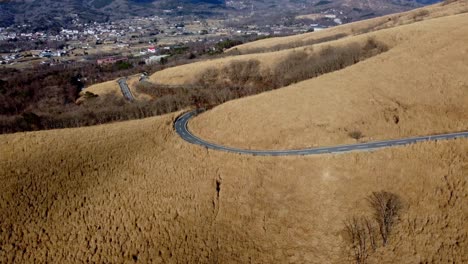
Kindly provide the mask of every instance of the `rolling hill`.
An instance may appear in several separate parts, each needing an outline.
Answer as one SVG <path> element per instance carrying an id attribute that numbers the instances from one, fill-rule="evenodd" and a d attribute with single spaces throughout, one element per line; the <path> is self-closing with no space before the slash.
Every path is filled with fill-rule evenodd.
<path id="1" fill-rule="evenodd" d="M 367 263 L 467 263 L 468 231 L 467 223 L 468 199 L 468 139 L 421 143 L 375 151 L 321 156 L 263 157 L 217 152 L 187 143 L 175 133 L 173 123 L 179 112 L 156 117 L 89 127 L 0 135 L 0 263 L 80 263 L 84 262 L 121 263 L 354 263 L 353 247 L 345 224 L 351 219 L 372 218 L 367 199 L 374 192 L 386 191 L 397 195 L 401 201 L 401 208 L 386 244 L 368 252 Z M 319 52 L 325 48 L 367 41 L 370 37 L 389 46 L 388 50 L 344 68 L 273 91 L 232 101 L 209 110 L 190 122 L 190 128 L 198 135 L 228 145 L 271 148 L 331 144 L 350 141 L 344 129 L 360 129 L 369 139 L 468 129 L 467 86 L 468 55 L 466 29 L 468 25 L 468 14 L 459 12 L 466 2 L 432 6 L 423 17 L 390 27 L 369 29 L 362 33 L 318 44 L 277 51 L 240 55 L 173 68 L 157 73 L 161 82 L 193 82 L 196 74 L 212 67 L 222 68 L 233 61 L 259 59 L 262 69 L 267 69 L 293 52 Z M 270 49 L 275 41 L 285 43 L 289 39 L 280 38 L 262 41 L 238 48 Z M 370 25 L 382 25 L 382 19 L 376 19 L 329 30 L 346 30 L 366 28 Z M 293 42 L 300 38 L 315 38 L 313 34 L 288 38 Z M 417 10 L 401 16 L 406 17 L 422 14 Z"/>
<path id="2" fill-rule="evenodd" d="M 164 84 L 193 84 L 207 71 L 217 68 L 229 67 L 233 62 L 246 62 L 258 59 L 262 73 L 271 72 L 279 62 L 299 52 L 313 49 L 316 54 L 323 48 L 345 46 L 350 43 L 363 43 L 371 38 L 386 44 L 390 50 L 338 72 L 321 76 L 292 85 L 287 88 L 224 104 L 197 118 L 191 129 L 203 138 L 229 146 L 260 149 L 284 149 L 350 143 L 355 141 L 347 135 L 354 131 L 359 131 L 365 136 L 364 140 L 390 139 L 410 136 L 466 130 L 466 105 L 468 80 L 461 72 L 468 70 L 466 62 L 466 37 L 463 29 L 468 21 L 466 14 L 439 17 L 443 14 L 466 12 L 468 7 L 465 3 L 456 3 L 449 7 L 442 5 L 429 7 L 425 9 L 345 25 L 320 32 L 282 38 L 263 40 L 235 47 L 240 53 L 265 50 L 287 43 L 301 42 L 304 46 L 293 49 L 286 49 L 275 52 L 258 53 L 235 56 L 172 68 L 155 73 L 152 79 Z M 349 35 L 337 40 L 307 46 L 308 41 L 342 33 Z M 369 27 L 379 30 L 353 35 L 353 32 L 369 31 Z M 418 14 L 425 14 L 427 20 L 419 21 Z"/>
<path id="3" fill-rule="evenodd" d="M 467 130 L 468 76 L 461 73 L 468 71 L 467 55 L 468 51 L 466 45 L 468 38 L 463 28 L 468 27 L 468 14 L 456 16 L 440 18 L 371 33 L 372 37 L 387 44 L 391 47 L 389 51 L 332 74 L 326 74 L 314 79 L 303 81 L 289 87 L 247 98 L 241 101 L 232 101 L 215 108 L 194 120 L 193 132 L 211 141 L 238 147 L 262 149 L 276 148 L 282 149 L 351 143 L 355 141 L 347 135 L 353 131 L 360 131 L 367 141 Z M 316 45 L 315 50 L 321 45 L 343 45 L 352 41 L 365 41 L 368 35 L 362 35 L 333 42 Z"/>

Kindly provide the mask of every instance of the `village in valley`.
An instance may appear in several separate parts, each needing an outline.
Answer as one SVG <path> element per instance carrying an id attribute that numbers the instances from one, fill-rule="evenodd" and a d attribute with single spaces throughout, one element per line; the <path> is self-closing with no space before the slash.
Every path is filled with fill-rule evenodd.
<path id="1" fill-rule="evenodd" d="M 0 29 L 0 64 L 9 67 L 25 67 L 39 65 L 53 65 L 80 62 L 93 62 L 99 64 L 111 64 L 132 58 L 148 64 L 159 63 L 169 56 L 186 52 L 194 55 L 221 53 L 223 46 L 218 43 L 234 40 L 239 43 L 275 36 L 284 36 L 320 30 L 327 27 L 341 24 L 340 12 L 336 10 L 330 10 L 321 14 L 298 16 L 294 19 L 279 21 L 269 24 L 241 24 L 242 18 L 236 18 L 227 20 L 205 19 L 196 19 L 189 17 L 158 16 L 130 18 L 119 21 L 100 23 L 85 23 L 80 20 L 78 15 L 74 16 L 73 25 L 68 28 L 63 28 L 57 32 L 29 32 L 30 25 L 18 25 Z"/>

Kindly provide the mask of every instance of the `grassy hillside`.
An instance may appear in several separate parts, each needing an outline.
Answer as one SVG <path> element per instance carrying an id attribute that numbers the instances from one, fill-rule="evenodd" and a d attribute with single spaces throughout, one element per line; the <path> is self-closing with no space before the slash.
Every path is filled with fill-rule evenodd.
<path id="1" fill-rule="evenodd" d="M 87 87 L 81 94 L 81 98 L 78 99 L 79 101 L 84 100 L 85 92 L 90 92 L 97 95 L 102 97 L 111 96 L 117 99 L 123 98 L 123 95 L 121 91 L 118 83 L 118 79 L 110 81 L 96 84 Z M 127 83 L 132 93 L 136 99 L 142 101 L 148 98 L 148 96 L 144 94 L 139 93 L 136 89 L 136 87 L 139 82 L 140 74 L 136 74 L 127 77 Z"/>
<path id="2" fill-rule="evenodd" d="M 371 255 L 372 263 L 381 263 L 466 261 L 467 230 L 465 225 L 467 206 L 468 140 L 420 144 L 365 153 L 311 157 L 250 157 L 210 151 L 186 143 L 175 134 L 172 127 L 173 115 L 92 127 L 0 135 L 0 180 L 0 261 L 11 263 L 56 262 L 77 263 L 86 262 L 144 262 L 222 263 L 233 262 L 282 263 L 286 262 L 329 263 L 351 262 L 343 222 L 352 215 L 368 214 L 365 198 L 373 191 L 386 190 L 400 195 L 404 208 L 387 245 Z"/>
<path id="3" fill-rule="evenodd" d="M 424 20 L 467 12 L 468 10 L 468 2 L 464 1 L 445 1 L 447 2 L 417 9 L 406 12 L 389 15 L 334 27 L 329 29 L 316 32 L 279 38 L 270 38 L 237 46 L 226 52 L 233 54 L 239 53 L 242 54 L 281 50 L 287 48 L 304 46 L 313 44 L 324 40 L 362 34 L 367 32 L 390 28 L 413 23 Z"/>
<path id="4" fill-rule="evenodd" d="M 468 96 L 468 50 L 466 45 L 468 38 L 465 29 L 468 25 L 468 13 L 447 17 L 439 18 L 391 29 L 382 30 L 371 34 L 377 39 L 389 45 L 390 50 L 339 71 L 301 82 L 289 87 L 221 105 L 196 118 L 191 124 L 191 129 L 198 135 L 208 140 L 231 146 L 261 149 L 295 148 L 357 142 L 349 134 L 355 131 L 361 132 L 364 136 L 361 140 L 366 141 L 467 130 Z M 331 44 L 348 41 L 366 37 L 362 35 L 337 41 Z"/>
<path id="5" fill-rule="evenodd" d="M 356 250 L 345 225 L 355 219 L 373 219 L 368 197 L 374 192 L 387 191 L 398 197 L 401 203 L 386 245 L 375 235 L 376 247 L 365 250 L 367 263 L 467 263 L 468 231 L 468 139 L 422 143 L 367 152 L 314 156 L 276 157 L 258 157 L 213 151 L 185 142 L 174 132 L 173 123 L 179 112 L 150 118 L 89 127 L 0 135 L 0 263 L 7 263 L 300 263 L 353 263 Z M 447 16 L 292 50 L 243 55 L 174 68 L 157 73 L 157 79 L 167 83 L 193 83 L 209 69 L 222 71 L 233 62 L 258 60 L 258 73 L 268 75 L 274 66 L 292 55 L 322 61 L 322 55 L 340 57 L 347 46 L 359 51 L 372 40 L 387 45 L 388 51 L 373 54 L 333 72 L 323 71 L 318 76 L 275 91 L 228 102 L 204 113 L 190 122 L 190 129 L 203 138 L 227 145 L 250 148 L 288 148 L 356 142 L 349 133 L 359 131 L 365 136 L 359 140 L 371 140 L 468 129 L 468 79 L 467 14 Z M 117 94 L 115 82 L 92 88 Z M 231 83 L 229 71 L 219 75 L 224 83 Z M 284 72 L 284 76 L 297 69 L 292 64 Z M 375 222 L 371 222 L 372 230 L 379 230 Z M 250 77 L 247 70 L 239 78 Z M 135 78 L 128 82 L 134 87 Z"/>
<path id="6" fill-rule="evenodd" d="M 228 56 L 225 58 L 190 64 L 172 68 L 157 72 L 150 79 L 159 83 L 174 85 L 178 84 L 191 83 L 204 71 L 208 68 L 213 67 L 220 67 L 228 64 L 234 60 L 240 60 L 259 59 L 263 65 L 271 65 L 278 61 L 292 51 L 283 51 L 289 49 L 296 47 L 318 46 L 315 44 L 325 43 L 328 45 L 333 39 L 341 39 L 376 31 L 382 29 L 395 27 L 406 24 L 410 24 L 425 20 L 456 14 L 468 12 L 468 2 L 464 1 L 457 1 L 448 4 L 439 4 L 403 13 L 386 16 L 357 22 L 331 28 L 326 30 L 310 33 L 280 38 L 270 38 L 249 43 L 235 47 L 227 51 L 225 55 L 251 54 L 245 56 Z M 253 53 L 266 53 L 264 54 L 252 54 Z M 273 52 L 282 50 L 282 52 Z M 349 40 L 344 39 L 345 42 Z"/>

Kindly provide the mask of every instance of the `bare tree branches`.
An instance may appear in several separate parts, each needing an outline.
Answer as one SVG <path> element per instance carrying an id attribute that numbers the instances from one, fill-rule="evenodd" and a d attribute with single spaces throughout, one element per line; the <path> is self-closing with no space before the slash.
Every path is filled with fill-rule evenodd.
<path id="1" fill-rule="evenodd" d="M 348 219 L 345 223 L 345 229 L 348 235 L 355 262 L 359 264 L 365 263 L 368 256 L 368 239 L 366 231 L 366 227 L 362 218 L 352 217 L 354 218 Z"/>
<path id="2" fill-rule="evenodd" d="M 395 220 L 401 208 L 401 202 L 399 197 L 395 194 L 389 192 L 383 191 L 378 192 L 373 192 L 367 199 L 373 211 L 374 220 L 378 223 L 381 237 L 384 245 L 387 245 L 389 235 L 395 222 Z"/>
<path id="3" fill-rule="evenodd" d="M 81 126 L 98 124 L 120 120 L 132 119 L 167 113 L 191 106 L 209 108 L 233 99 L 256 94 L 288 85 L 346 67 L 366 58 L 387 50 L 386 46 L 370 38 L 366 43 L 351 43 L 345 46 L 329 46 L 314 53 L 310 48 L 306 50 L 290 52 L 288 56 L 284 58 L 272 69 L 268 70 L 261 67 L 261 62 L 255 59 L 245 60 L 235 60 L 220 68 L 208 68 L 193 85 L 185 85 L 178 87 L 168 87 L 147 83 L 140 83 L 137 88 L 139 92 L 149 94 L 153 100 L 136 103 L 129 105 L 116 99 L 106 98 L 106 104 L 98 103 L 104 100 L 94 100 L 90 94 L 87 101 L 78 106 L 71 104 L 76 98 L 79 88 L 76 83 L 70 80 L 81 80 L 83 76 L 93 77 L 87 81 L 93 82 L 102 77 L 111 74 L 116 74 L 112 70 L 94 66 L 86 67 L 44 68 L 48 71 L 41 73 L 35 73 L 29 78 L 23 77 L 18 80 L 14 78 L 0 83 L 0 133 L 31 130 Z M 37 118 L 31 119 L 31 115 L 24 114 L 24 109 L 32 109 Z M 136 65 L 130 70 L 143 69 L 141 65 Z M 3 113 L 16 116 L 1 116 Z M 5 91 L 13 93 L 4 95 Z M 36 100 L 35 106 L 30 104 Z M 8 89 L 13 86 L 18 88 Z"/>
<path id="4" fill-rule="evenodd" d="M 396 219 L 401 208 L 401 200 L 396 194 L 384 191 L 374 192 L 366 198 L 372 210 L 372 219 L 365 216 L 353 217 L 347 219 L 344 224 L 345 226 L 345 231 L 350 247 L 350 253 L 357 264 L 366 263 L 367 258 L 380 246 L 386 246 L 393 227 L 396 222 Z M 379 234 L 382 239 L 380 244 L 377 238 Z"/>

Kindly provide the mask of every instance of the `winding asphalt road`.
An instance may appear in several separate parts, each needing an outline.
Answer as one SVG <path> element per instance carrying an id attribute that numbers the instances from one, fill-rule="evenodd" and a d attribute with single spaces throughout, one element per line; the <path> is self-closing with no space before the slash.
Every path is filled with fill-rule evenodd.
<path id="1" fill-rule="evenodd" d="M 120 87 L 122 93 L 125 99 L 129 101 L 134 101 L 134 97 L 129 88 L 126 81 L 126 78 L 120 78 L 118 81 L 118 83 Z"/>
<path id="2" fill-rule="evenodd" d="M 420 142 L 452 139 L 461 138 L 468 138 L 468 132 L 463 132 L 426 136 L 414 137 L 402 139 L 378 141 L 367 143 L 362 143 L 347 145 L 342 145 L 326 147 L 311 148 L 292 150 L 251 150 L 228 147 L 206 141 L 192 134 L 188 129 L 187 125 L 190 119 L 202 112 L 199 110 L 192 111 L 182 115 L 175 121 L 174 126 L 177 133 L 186 141 L 190 143 L 199 145 L 210 149 L 241 154 L 248 154 L 262 156 L 280 156 L 303 155 L 314 155 L 332 153 L 341 153 L 359 151 L 366 151 L 394 146 L 401 146 Z"/>

